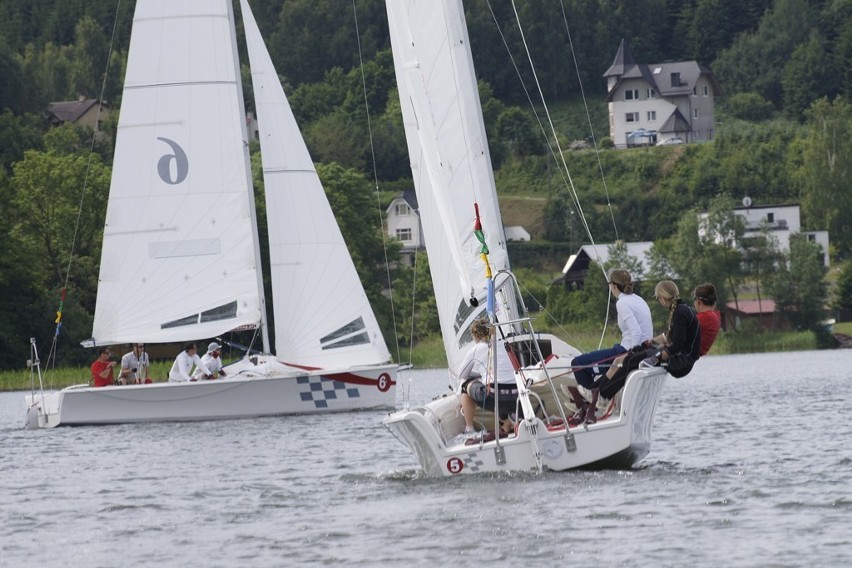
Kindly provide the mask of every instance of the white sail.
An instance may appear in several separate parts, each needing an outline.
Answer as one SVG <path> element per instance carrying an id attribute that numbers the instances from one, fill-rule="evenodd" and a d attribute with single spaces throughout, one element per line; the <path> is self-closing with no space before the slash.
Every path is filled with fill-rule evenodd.
<path id="1" fill-rule="evenodd" d="M 117 135 L 116 149 L 104 235 L 93 335 L 95 344 L 129 343 L 134 341 L 169 342 L 214 336 L 240 326 L 257 325 L 261 319 L 261 303 L 252 222 L 253 205 L 245 131 L 230 0 L 197 2 L 162 0 L 137 2 Z"/>
<path id="2" fill-rule="evenodd" d="M 451 372 L 457 368 L 470 342 L 469 325 L 485 309 L 486 285 L 484 265 L 479 256 L 481 246 L 474 234 L 474 203 L 478 203 L 492 267 L 495 272 L 509 266 L 503 230 L 463 9 L 457 0 L 410 0 L 405 2 L 386 1 L 393 53 L 407 141 L 444 342 Z M 514 318 L 516 314 L 504 312 L 499 319 Z M 473 294 L 480 305 L 472 308 L 470 299 Z"/>
<path id="3" fill-rule="evenodd" d="M 276 352 L 278 358 L 290 364 L 317 367 L 333 367 L 374 364 L 388 361 L 390 357 L 381 332 L 355 268 L 271 60 L 246 0 L 240 0 L 251 67 L 260 135 L 269 232 Z"/>

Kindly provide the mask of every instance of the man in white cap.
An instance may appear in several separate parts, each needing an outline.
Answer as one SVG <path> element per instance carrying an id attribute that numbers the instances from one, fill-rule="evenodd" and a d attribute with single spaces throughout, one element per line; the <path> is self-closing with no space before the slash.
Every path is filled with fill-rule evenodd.
<path id="1" fill-rule="evenodd" d="M 205 355 L 201 357 L 201 363 L 209 372 L 209 376 L 200 371 L 193 377 L 199 380 L 224 378 L 226 374 L 222 369 L 223 365 L 221 358 L 221 345 L 214 341 L 209 343 L 207 351 Z"/>

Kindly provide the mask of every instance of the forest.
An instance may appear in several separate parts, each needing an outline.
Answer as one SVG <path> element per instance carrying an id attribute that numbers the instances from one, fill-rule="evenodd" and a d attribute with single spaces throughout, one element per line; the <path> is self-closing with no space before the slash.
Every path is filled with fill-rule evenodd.
<path id="1" fill-rule="evenodd" d="M 758 292 L 774 298 L 794 329 L 818 331 L 825 317 L 852 308 L 852 1 L 836 0 L 469 0 L 464 3 L 501 206 L 506 224 L 525 224 L 534 240 L 512 246 L 513 261 L 529 283 L 530 302 L 545 309 L 559 322 L 600 322 L 606 310 L 606 297 L 550 285 L 565 259 L 588 240 L 538 122 L 551 116 L 586 218 L 597 242 L 652 240 L 655 244 L 648 280 L 677 274 L 687 289 L 704 280 L 716 281 L 722 302 Z M 96 97 L 118 112 L 135 2 L 124 0 L 0 0 L 0 208 L 6 220 L 0 232 L 0 369 L 20 368 L 27 356 L 29 337 L 48 344 L 56 332 L 56 311 L 63 312 L 57 359 L 64 364 L 89 363 L 90 354 L 78 346 L 91 333 L 117 112 L 110 113 L 99 136 L 75 125 L 51 126 L 45 112 L 50 102 Z M 376 210 L 412 184 L 389 43 L 384 2 L 377 0 L 254 0 L 252 6 L 365 286 L 390 342 L 405 346 L 437 334 L 426 261 L 415 270 L 396 262 L 398 242 L 384 250 Z M 695 60 L 711 68 L 724 92 L 717 102 L 717 137 L 712 143 L 616 150 L 608 142 L 606 86 L 603 76 L 624 38 L 639 62 Z M 797 239 L 788 254 L 779 252 L 768 235 L 735 254 L 723 244 L 744 231 L 729 210 L 747 195 L 757 204 L 800 203 L 803 230 L 829 230 L 832 273 L 819 264 L 813 243 Z M 258 206 L 263 204 L 258 148 L 252 146 Z M 709 235 L 698 237 L 696 211 L 709 211 Z M 251 110 L 251 83 L 246 65 L 242 66 L 247 108 Z M 418 286 L 415 302 L 390 299 L 411 297 L 412 281 Z M 615 249 L 613 256 L 622 264 L 632 264 Z M 390 280 L 393 297 L 382 288 Z M 393 266 L 389 277 L 384 258 Z"/>

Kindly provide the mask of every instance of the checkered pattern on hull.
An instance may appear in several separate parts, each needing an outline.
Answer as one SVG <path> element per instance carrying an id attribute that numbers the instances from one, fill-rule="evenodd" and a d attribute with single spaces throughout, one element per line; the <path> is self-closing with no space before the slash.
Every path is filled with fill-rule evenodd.
<path id="1" fill-rule="evenodd" d="M 348 387 L 345 383 L 319 376 L 307 376 L 297 378 L 297 382 L 303 390 L 300 394 L 302 402 L 313 403 L 314 407 L 318 409 L 323 408 L 328 408 L 329 405 L 328 400 L 336 400 L 339 398 L 360 398 L 360 394 L 357 387 Z"/>
<path id="2" fill-rule="evenodd" d="M 469 453 L 464 461 L 466 469 L 473 473 L 479 472 L 484 465 L 484 461 L 483 461 L 477 457 L 477 453 Z"/>

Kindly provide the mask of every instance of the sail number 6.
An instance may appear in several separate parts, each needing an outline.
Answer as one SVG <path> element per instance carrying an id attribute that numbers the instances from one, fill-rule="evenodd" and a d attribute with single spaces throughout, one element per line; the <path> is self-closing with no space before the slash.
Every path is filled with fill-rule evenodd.
<path id="1" fill-rule="evenodd" d="M 159 160 L 157 166 L 159 177 L 166 183 L 172 185 L 177 185 L 184 181 L 188 173 L 188 159 L 186 154 L 179 144 L 169 139 L 162 137 L 156 139 L 163 141 L 171 147 L 173 153 L 163 155 Z M 174 178 L 172 178 L 172 164 L 174 164 Z"/>

